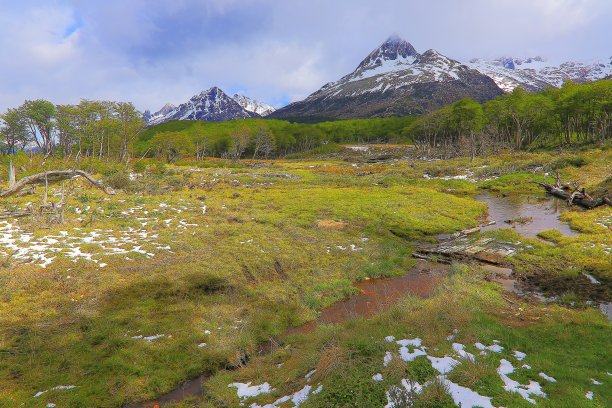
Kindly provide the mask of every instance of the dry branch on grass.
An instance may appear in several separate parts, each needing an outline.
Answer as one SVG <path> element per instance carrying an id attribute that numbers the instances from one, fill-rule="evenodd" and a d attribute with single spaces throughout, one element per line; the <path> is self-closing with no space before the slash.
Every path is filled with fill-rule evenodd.
<path id="1" fill-rule="evenodd" d="M 106 186 L 100 181 L 94 179 L 91 175 L 84 171 L 80 170 L 55 170 L 36 174 L 22 178 L 11 187 L 1 192 L 0 193 L 0 198 L 12 196 L 17 193 L 25 187 L 29 185 L 51 182 L 56 182 L 77 177 L 82 177 L 88 180 L 92 184 L 103 191 L 107 194 L 112 195 L 116 193 L 111 188 Z"/>

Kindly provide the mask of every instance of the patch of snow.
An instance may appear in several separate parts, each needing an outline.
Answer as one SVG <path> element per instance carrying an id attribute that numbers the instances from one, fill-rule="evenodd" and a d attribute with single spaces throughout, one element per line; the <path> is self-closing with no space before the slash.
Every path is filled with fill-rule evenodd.
<path id="1" fill-rule="evenodd" d="M 393 358 L 392 353 L 387 351 L 385 354 L 383 361 L 383 366 L 386 367 L 387 367 L 389 363 L 392 359 Z"/>
<path id="2" fill-rule="evenodd" d="M 585 395 L 586 398 L 590 400 L 592 400 L 594 396 L 594 393 L 592 391 L 588 391 Z"/>
<path id="3" fill-rule="evenodd" d="M 526 357 L 526 353 L 525 353 L 518 351 L 515 350 L 513 353 L 514 357 L 519 361 L 521 361 Z"/>
<path id="4" fill-rule="evenodd" d="M 446 374 L 450 372 L 456 366 L 460 364 L 459 362 L 451 357 L 445 356 L 441 358 L 431 357 L 433 356 L 427 356 L 431 363 L 433 368 L 442 374 Z"/>
<path id="5" fill-rule="evenodd" d="M 595 385 L 600 385 L 603 383 L 594 379 L 591 379 L 592 383 Z"/>
<path id="6" fill-rule="evenodd" d="M 413 352 L 409 352 L 408 348 L 404 346 L 403 346 L 399 348 L 400 358 L 405 362 L 414 361 L 417 357 L 422 356 L 426 356 L 427 354 L 426 352 L 421 349 L 417 348 L 415 348 Z"/>
<path id="7" fill-rule="evenodd" d="M 308 399 L 309 395 L 317 394 L 322 391 L 323 387 L 324 386 L 320 385 L 315 390 L 311 392 L 313 386 L 306 385 L 301 389 L 292 394 L 284 396 L 276 400 L 275 402 L 261 406 L 255 403 L 251 404 L 250 408 L 278 408 L 278 406 L 288 401 L 292 402 L 294 407 L 298 407 Z"/>
<path id="8" fill-rule="evenodd" d="M 240 383 L 236 382 L 228 385 L 228 387 L 237 387 L 237 395 L 240 399 L 244 399 L 254 397 L 262 394 L 271 393 L 274 389 L 266 382 L 260 385 L 251 386 L 251 382 L 246 383 Z"/>
<path id="9" fill-rule="evenodd" d="M 310 381 L 311 377 L 315 374 L 317 370 L 315 369 L 312 370 L 305 375 L 305 379 L 308 381 Z"/>
<path id="10" fill-rule="evenodd" d="M 593 284 L 601 284 L 601 282 L 596 279 L 596 278 L 589 274 L 585 273 L 582 274 Z"/>
<path id="11" fill-rule="evenodd" d="M 473 361 L 475 360 L 475 356 L 471 353 L 465 351 L 465 347 L 463 344 L 459 343 L 453 343 L 452 346 L 453 350 L 457 353 L 459 357 L 465 358 Z"/>
<path id="12" fill-rule="evenodd" d="M 372 380 L 379 382 L 383 380 L 383 377 L 381 373 L 377 373 L 372 376 Z"/>
<path id="13" fill-rule="evenodd" d="M 539 376 L 546 380 L 550 382 L 556 382 L 558 381 L 554 378 L 540 371 Z"/>
<path id="14" fill-rule="evenodd" d="M 514 372 L 514 368 L 510 362 L 504 359 L 502 359 L 498 368 L 497 371 L 501 379 L 504 383 L 504 388 L 506 391 L 513 392 L 520 394 L 524 399 L 533 404 L 537 402 L 532 398 L 530 398 L 531 395 L 538 396 L 545 398 L 546 394 L 542 391 L 541 386 L 538 382 L 530 381 L 528 385 L 523 385 L 516 381 L 509 378 L 508 375 Z"/>
<path id="15" fill-rule="evenodd" d="M 485 346 L 485 345 L 479 342 L 474 344 L 475 347 L 480 350 L 484 351 L 488 350 L 496 353 L 500 353 L 504 348 L 498 344 L 494 344 L 489 346 Z"/>
<path id="16" fill-rule="evenodd" d="M 395 337 L 393 336 L 387 336 L 386 338 L 385 336 L 385 341 L 389 342 L 393 342 L 395 339 Z"/>
<path id="17" fill-rule="evenodd" d="M 422 343 L 422 340 L 419 338 L 415 338 L 413 339 L 405 339 L 396 341 L 396 343 L 400 345 L 401 346 L 409 346 L 420 347 Z"/>
<path id="18" fill-rule="evenodd" d="M 33 397 L 36 398 L 50 391 L 59 390 L 70 390 L 78 387 L 79 386 L 71 385 L 59 385 L 61 386 L 57 386 L 53 387 L 50 389 L 42 391 L 36 393 Z"/>
<path id="19" fill-rule="evenodd" d="M 462 407 L 471 407 L 494 408 L 491 402 L 492 398 L 483 396 L 468 388 L 454 383 L 446 378 L 445 376 L 438 376 L 438 378 L 448 389 L 456 405 Z"/>
<path id="20" fill-rule="evenodd" d="M 144 337 L 140 336 L 143 340 L 150 342 L 151 342 L 158 339 L 167 336 L 164 334 L 155 334 L 157 335 L 148 336 Z"/>

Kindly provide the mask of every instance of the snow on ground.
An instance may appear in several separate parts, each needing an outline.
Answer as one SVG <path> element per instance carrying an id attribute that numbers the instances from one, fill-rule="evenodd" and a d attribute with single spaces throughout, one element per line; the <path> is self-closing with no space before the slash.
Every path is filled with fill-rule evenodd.
<path id="1" fill-rule="evenodd" d="M 442 374 L 446 374 L 450 372 L 456 366 L 460 364 L 459 361 L 447 356 L 440 358 L 429 356 L 427 356 L 431 363 L 433 368 L 440 372 Z"/>
<path id="2" fill-rule="evenodd" d="M 499 344 L 494 344 L 489 346 L 485 346 L 484 344 L 478 342 L 473 345 L 478 349 L 482 351 L 491 351 L 496 353 L 500 353 L 504 349 L 503 347 L 498 345 Z"/>
<path id="3" fill-rule="evenodd" d="M 453 350 L 456 352 L 459 357 L 472 360 L 473 361 L 475 360 L 475 356 L 471 353 L 465 351 L 465 347 L 463 344 L 457 343 L 453 343 L 452 346 Z"/>
<path id="4" fill-rule="evenodd" d="M 240 399 L 245 399 L 257 396 L 261 394 L 269 393 L 275 390 L 266 382 L 260 385 L 251 386 L 251 382 L 245 383 L 232 383 L 227 386 L 230 387 L 237 387 L 237 394 Z"/>
<path id="5" fill-rule="evenodd" d="M 419 338 L 394 341 L 400 346 L 398 352 L 403 361 L 412 361 L 421 356 L 426 356 L 433 368 L 437 370 L 440 374 L 437 378 L 446 385 L 455 403 L 462 407 L 493 407 L 490 397 L 480 395 L 471 389 L 454 383 L 447 379 L 446 374 L 450 373 L 455 367 L 461 364 L 461 360 L 457 360 L 453 357 L 475 360 L 476 356 L 466 351 L 465 345 L 458 343 L 453 343 L 452 348 L 456 355 L 452 356 L 447 355 L 440 357 L 432 356 L 427 353 L 427 347 L 423 346 Z M 534 404 L 537 402 L 531 397 L 536 396 L 546 398 L 546 394 L 542 390 L 540 383 L 530 380 L 528 384 L 521 384 L 508 376 L 516 370 L 508 360 L 501 358 L 497 372 L 504 384 L 504 389 L 509 392 L 517 393 L 529 402 Z M 487 346 L 479 342 L 474 344 L 475 348 L 484 352 L 490 351 L 496 353 L 501 353 L 504 349 L 498 340 L 494 340 L 492 345 Z M 421 385 L 404 378 L 401 385 L 406 391 L 419 393 L 429 382 Z M 400 387 L 391 386 L 396 388 L 387 393 L 387 408 L 395 408 L 392 394 L 396 394 Z M 525 358 L 526 354 L 515 350 L 512 354 L 519 362 Z M 393 357 L 393 352 L 386 352 L 383 362 L 385 367 Z M 540 372 L 541 377 L 550 382 L 556 382 L 556 379 Z M 390 343 L 395 340 L 394 336 L 388 336 L 385 340 Z M 409 351 L 408 346 L 412 346 L 413 352 Z M 523 364 L 523 368 L 532 368 Z"/>
<path id="6" fill-rule="evenodd" d="M 558 381 L 554 378 L 542 372 L 540 372 L 539 375 L 541 377 L 547 381 L 552 382 L 556 382 Z"/>
<path id="7" fill-rule="evenodd" d="M 526 354 L 522 352 L 518 351 L 515 350 L 513 353 L 514 357 L 519 361 L 522 361 L 526 356 Z"/>
<path id="8" fill-rule="evenodd" d="M 504 383 L 504 388 L 506 391 L 513 392 L 520 394 L 524 399 L 533 404 L 537 402 L 532 398 L 530 398 L 531 395 L 545 398 L 546 394 L 542 391 L 541 386 L 538 382 L 530 381 L 528 385 L 523 385 L 516 381 L 509 378 L 507 375 L 513 373 L 515 369 L 509 361 L 502 359 L 498 368 L 497 371 L 501 379 Z"/>
<path id="9" fill-rule="evenodd" d="M 287 402 L 290 400 L 294 407 L 298 407 L 308 399 L 312 395 L 317 394 L 322 391 L 323 387 L 320 383 L 316 389 L 312 390 L 313 387 L 309 385 L 306 385 L 301 389 L 292 394 L 284 396 L 276 400 L 275 402 L 261 406 L 255 403 L 251 404 L 250 408 L 278 408 L 278 406 Z"/>
<path id="10" fill-rule="evenodd" d="M 104 267 L 108 264 L 100 261 L 106 256 L 124 255 L 126 260 L 132 260 L 128 255 L 132 253 L 140 254 L 150 258 L 160 251 L 170 251 L 170 247 L 161 245 L 158 240 L 159 236 L 152 227 L 163 222 L 166 227 L 170 227 L 179 233 L 199 225 L 187 221 L 178 215 L 184 212 L 189 212 L 200 215 L 201 207 L 181 205 L 172 206 L 163 203 L 158 206 L 150 205 L 138 205 L 118 214 L 106 214 L 106 218 L 135 221 L 141 226 L 135 228 L 130 226 L 119 229 L 95 229 L 87 231 L 77 227 L 58 232 L 57 235 L 49 235 L 39 238 L 32 233 L 26 231 L 16 223 L 12 223 L 8 221 L 0 221 L 0 257 L 9 258 L 20 263 L 32 263 L 44 268 L 51 264 L 60 254 L 64 257 L 69 258 L 74 262 L 81 260 L 95 263 L 99 267 Z M 74 208 L 75 214 L 82 214 L 89 211 L 89 206 L 83 209 Z M 88 252 L 87 247 L 98 246 L 94 252 Z M 162 220 L 162 216 L 169 212 L 169 217 Z"/>
<path id="11" fill-rule="evenodd" d="M 453 400 L 458 407 L 470 407 L 493 408 L 490 397 L 482 396 L 470 389 L 456 384 L 445 378 L 445 376 L 439 376 L 438 379 L 447 386 Z"/>
<path id="12" fill-rule="evenodd" d="M 33 397 L 36 398 L 50 391 L 59 390 L 68 390 L 73 389 L 78 387 L 74 385 L 69 385 L 63 386 L 65 385 L 59 385 L 61 386 L 56 386 L 50 389 L 42 391 L 36 393 Z"/>

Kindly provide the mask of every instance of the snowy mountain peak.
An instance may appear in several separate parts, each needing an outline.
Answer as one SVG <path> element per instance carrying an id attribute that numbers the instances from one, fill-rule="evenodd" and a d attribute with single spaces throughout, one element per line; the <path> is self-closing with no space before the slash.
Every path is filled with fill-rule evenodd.
<path id="1" fill-rule="evenodd" d="M 154 114 L 155 115 L 161 114 L 164 115 L 170 112 L 175 109 L 175 107 L 174 105 L 170 103 L 166 103 L 159 111 Z"/>
<path id="2" fill-rule="evenodd" d="M 270 105 L 256 100 L 243 95 L 238 94 L 234 94 L 233 99 L 244 109 L 250 112 L 252 112 L 264 117 L 270 114 L 275 111 L 275 108 Z"/>
<path id="3" fill-rule="evenodd" d="M 420 55 L 411 44 L 396 36 L 391 36 L 364 59 L 358 66 L 356 70 L 334 82 L 330 82 L 304 100 L 290 105 L 275 112 L 271 117 L 306 117 L 316 119 L 387 116 L 412 114 L 425 112 L 464 97 L 471 97 L 480 101 L 494 98 L 502 93 L 492 79 L 472 69 L 433 50 L 429 50 Z"/>
<path id="4" fill-rule="evenodd" d="M 383 65 L 387 61 L 398 61 L 412 59 L 417 55 L 417 52 L 411 44 L 405 40 L 395 35 L 392 35 L 377 48 L 370 53 L 358 66 L 355 72 L 362 71 L 370 69 L 374 69 Z"/>
<path id="5" fill-rule="evenodd" d="M 163 108 L 151 115 L 148 111 L 142 116 L 148 125 L 155 125 L 172 120 L 191 120 L 214 121 L 222 121 L 263 116 L 272 112 L 275 109 L 269 105 L 259 102 L 244 96 L 236 95 L 232 98 L 216 85 L 193 96 L 186 102 L 176 107 L 171 104 L 166 104 Z M 234 99 L 239 96 L 239 100 Z"/>

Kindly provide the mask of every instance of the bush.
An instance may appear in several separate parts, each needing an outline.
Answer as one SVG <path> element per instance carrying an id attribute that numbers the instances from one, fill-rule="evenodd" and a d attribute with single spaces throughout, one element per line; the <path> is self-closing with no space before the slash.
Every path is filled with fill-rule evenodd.
<path id="1" fill-rule="evenodd" d="M 128 173 L 124 171 L 120 171 L 107 176 L 105 179 L 106 184 L 113 188 L 118 189 L 127 190 L 131 185 L 131 181 Z"/>
<path id="2" fill-rule="evenodd" d="M 157 161 L 156 163 L 155 161 L 155 166 L 153 172 L 155 174 L 160 175 L 164 175 L 167 171 L 167 167 L 163 162 Z"/>
<path id="3" fill-rule="evenodd" d="M 139 161 L 135 163 L 134 163 L 132 167 L 135 173 L 143 173 L 146 171 L 147 167 L 146 163 L 143 161 Z"/>
<path id="4" fill-rule="evenodd" d="M 571 166 L 579 168 L 588 164 L 592 161 L 583 156 L 575 156 L 571 157 L 563 157 L 553 161 L 550 165 L 551 170 L 557 170 L 565 168 Z"/>
<path id="5" fill-rule="evenodd" d="M 231 286 L 227 280 L 227 279 L 207 273 L 203 274 L 199 273 L 194 273 L 185 277 L 184 280 L 186 283 L 188 290 L 206 294 L 210 294 L 225 290 Z"/>

